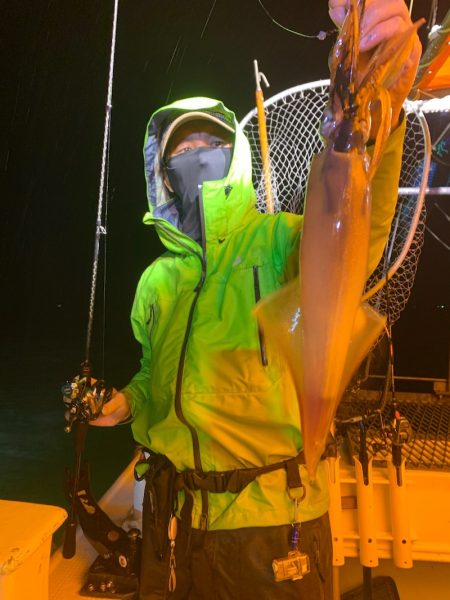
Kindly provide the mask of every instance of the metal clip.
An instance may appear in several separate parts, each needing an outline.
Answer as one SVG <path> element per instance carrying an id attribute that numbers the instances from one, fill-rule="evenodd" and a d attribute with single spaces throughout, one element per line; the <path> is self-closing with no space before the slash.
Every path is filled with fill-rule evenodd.
<path id="1" fill-rule="evenodd" d="M 256 59 L 254 61 L 254 67 L 256 83 L 256 90 L 260 91 L 262 89 L 261 86 L 261 79 L 266 87 L 270 87 L 270 85 L 264 73 L 259 71 L 258 63 Z"/>
<path id="2" fill-rule="evenodd" d="M 170 541 L 169 573 L 169 577 L 168 586 L 169 592 L 174 592 L 176 588 L 176 569 L 175 546 L 175 542 L 177 534 L 177 520 L 176 516 L 172 515 L 169 521 L 168 532 L 168 537 Z"/>

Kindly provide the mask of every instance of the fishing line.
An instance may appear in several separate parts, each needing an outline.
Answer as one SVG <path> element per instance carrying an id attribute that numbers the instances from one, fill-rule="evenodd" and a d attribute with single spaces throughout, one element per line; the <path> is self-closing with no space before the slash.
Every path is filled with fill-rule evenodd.
<path id="1" fill-rule="evenodd" d="M 390 285 L 389 266 L 391 262 L 394 241 L 396 236 L 399 223 L 400 213 L 394 223 L 391 242 L 386 246 L 384 260 L 385 286 L 386 308 L 386 322 L 385 329 L 387 337 L 388 349 L 388 360 L 385 384 L 380 410 L 384 409 L 387 399 L 387 395 L 390 387 L 394 412 L 396 409 L 396 403 L 394 373 L 394 353 L 392 333 L 392 313 L 391 304 Z"/>
<path id="2" fill-rule="evenodd" d="M 437 16 L 438 2 L 437 0 L 432 0 L 428 22 L 427 31 L 431 32 L 436 23 Z"/>
<path id="3" fill-rule="evenodd" d="M 273 23 L 282 29 L 290 33 L 304 38 L 311 39 L 318 39 L 322 41 L 326 39 L 329 36 L 334 34 L 339 30 L 335 29 L 325 31 L 319 31 L 319 33 L 315 35 L 305 34 L 299 32 L 286 27 L 273 18 L 273 17 L 264 5 L 262 0 L 258 0 L 258 2 L 266 14 Z"/>
<path id="4" fill-rule="evenodd" d="M 106 291 L 107 275 L 107 259 L 108 255 L 107 250 L 107 234 L 104 238 L 103 267 L 102 305 L 103 309 L 102 316 L 102 330 L 101 353 L 101 369 L 100 371 L 102 380 L 105 376 L 105 367 L 106 345 L 106 299 L 107 295 Z M 104 221 L 106 224 L 108 221 L 108 210 L 110 194 L 109 189 L 110 154 L 110 140 L 111 136 L 109 131 L 108 140 L 107 159 L 106 183 Z"/>
<path id="5" fill-rule="evenodd" d="M 450 221 L 450 215 L 448 214 L 435 202 L 433 205 L 444 217 L 449 223 Z"/>
<path id="6" fill-rule="evenodd" d="M 430 234 L 435 239 L 447 250 L 450 251 L 450 246 L 443 241 L 440 237 L 431 230 L 429 226 L 426 225 L 425 227 L 426 229 Z"/>

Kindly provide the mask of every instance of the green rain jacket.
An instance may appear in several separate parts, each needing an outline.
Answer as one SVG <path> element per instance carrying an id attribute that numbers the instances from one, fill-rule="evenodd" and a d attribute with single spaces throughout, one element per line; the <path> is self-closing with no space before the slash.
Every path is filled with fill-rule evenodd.
<path id="1" fill-rule="evenodd" d="M 257 324 L 252 312 L 259 295 L 265 297 L 298 273 L 298 252 L 303 216 L 285 213 L 275 215 L 259 214 L 255 208 L 255 193 L 252 185 L 250 148 L 232 113 L 220 102 L 205 98 L 193 98 L 177 102 L 156 112 L 148 124 L 144 152 L 150 210 L 143 219 L 146 224 L 154 225 L 167 251 L 145 270 L 139 282 L 131 316 L 134 333 L 143 350 L 141 369 L 124 389 L 134 418 L 132 428 L 136 441 L 158 453 L 165 454 L 180 471 L 190 468 L 219 471 L 267 465 L 297 455 L 302 448 L 298 402 L 289 373 L 275 349 L 266 344 L 267 364 L 263 363 Z M 236 126 L 236 139 L 229 173 L 224 179 L 203 183 L 202 207 L 205 249 L 177 229 L 178 214 L 163 185 L 158 149 L 161 128 L 180 113 L 192 110 L 208 110 Z M 287 494 L 285 469 L 280 469 L 259 476 L 240 493 L 209 493 L 208 528 L 212 530 L 287 524 L 294 520 L 294 504 Z M 404 127 L 399 127 L 391 136 L 373 185 L 373 221 L 369 270 L 374 269 L 382 253 L 396 204 Z M 307 495 L 300 504 L 300 520 L 305 521 L 322 516 L 329 509 L 325 464 L 321 461 L 315 482 L 309 482 L 304 466 L 299 467 Z M 200 527 L 202 511 L 200 493 L 195 491 L 192 526 Z"/>

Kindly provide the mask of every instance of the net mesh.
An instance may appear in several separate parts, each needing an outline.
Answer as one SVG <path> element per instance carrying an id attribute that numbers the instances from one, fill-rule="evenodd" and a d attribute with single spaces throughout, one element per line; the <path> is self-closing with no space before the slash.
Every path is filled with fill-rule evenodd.
<path id="1" fill-rule="evenodd" d="M 407 115 L 407 125 L 400 182 L 400 193 L 387 247 L 387 260 L 383 259 L 367 282 L 366 291 L 370 296 L 369 302 L 383 314 L 387 314 L 389 304 L 391 323 L 397 319 L 406 304 L 410 294 L 424 237 L 425 211 L 423 202 L 424 188 L 423 181 L 427 166 L 426 121 L 411 108 Z M 306 188 L 312 157 L 325 147 L 320 135 L 321 119 L 328 100 L 329 80 L 323 80 L 291 88 L 269 99 L 264 103 L 268 139 L 274 212 L 285 211 L 299 214 L 303 212 Z M 241 125 L 250 143 L 253 159 L 253 181 L 257 198 L 257 209 L 266 212 L 264 180 L 259 137 L 257 113 L 255 108 L 242 120 Z M 390 283 L 388 287 L 384 285 L 386 278 L 386 264 L 388 268 Z M 413 188 L 406 193 L 402 193 L 402 188 Z"/>

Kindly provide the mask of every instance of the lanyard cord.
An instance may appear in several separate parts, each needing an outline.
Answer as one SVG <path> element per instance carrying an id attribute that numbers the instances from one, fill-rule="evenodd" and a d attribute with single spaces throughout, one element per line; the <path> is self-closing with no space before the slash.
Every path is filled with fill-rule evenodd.
<path id="1" fill-rule="evenodd" d="M 119 0 L 115 0 L 114 5 L 114 10 L 109 70 L 108 87 L 106 106 L 102 158 L 98 202 L 92 272 L 87 329 L 85 351 L 83 365 L 84 374 L 90 375 L 90 355 L 94 315 L 95 297 L 96 293 L 100 243 L 100 239 L 101 235 L 106 235 L 106 208 L 104 216 L 103 205 L 105 194 L 105 180 L 106 182 L 106 197 L 108 192 L 108 174 L 111 124 L 112 106 L 112 94 L 116 36 L 117 26 L 118 4 Z"/>

